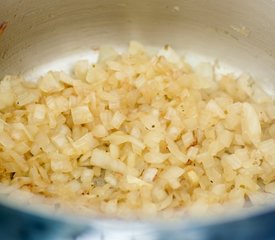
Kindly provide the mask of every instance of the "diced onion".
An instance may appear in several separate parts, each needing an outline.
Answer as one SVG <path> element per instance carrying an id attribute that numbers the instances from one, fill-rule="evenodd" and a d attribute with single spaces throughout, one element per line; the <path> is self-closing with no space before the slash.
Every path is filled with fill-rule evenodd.
<path id="1" fill-rule="evenodd" d="M 151 217 L 157 215 L 163 217 L 178 217 L 185 213 L 196 215 L 225 212 L 232 209 L 246 206 L 246 198 L 254 205 L 263 204 L 274 201 L 275 187 L 275 108 L 274 99 L 257 86 L 249 75 L 243 74 L 237 77 L 235 73 L 219 76 L 216 72 L 216 64 L 206 62 L 193 66 L 186 62 L 168 45 L 158 52 L 149 51 L 140 43 L 131 41 L 127 52 L 120 53 L 108 46 L 100 46 L 97 62 L 91 63 L 86 60 L 78 61 L 70 73 L 50 71 L 35 82 L 26 81 L 20 76 L 7 75 L 0 83 L 0 192 L 4 192 L 8 199 L 24 200 L 31 204 L 38 202 L 31 194 L 24 194 L 23 190 L 47 197 L 40 207 L 47 209 L 48 199 L 61 205 L 60 211 L 70 209 L 74 212 L 94 215 L 100 213 L 117 217 Z M 22 191 L 1 190 L 2 186 L 12 186 Z"/>

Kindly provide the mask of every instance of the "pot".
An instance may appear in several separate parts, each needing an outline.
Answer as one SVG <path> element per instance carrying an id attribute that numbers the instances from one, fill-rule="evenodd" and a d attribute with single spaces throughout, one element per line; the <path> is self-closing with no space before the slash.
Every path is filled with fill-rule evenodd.
<path id="1" fill-rule="evenodd" d="M 215 0 L 169 0 L 134 1 L 120 0 L 50 0 L 46 1 L 38 0 L 14 0 L 0 2 L 0 79 L 7 74 L 21 74 L 31 80 L 51 69 L 69 71 L 76 60 L 85 59 L 95 60 L 100 45 L 111 45 L 121 49 L 125 48 L 130 40 L 136 40 L 147 46 L 159 48 L 169 43 L 174 49 L 182 54 L 191 63 L 202 61 L 219 62 L 221 72 L 246 72 L 252 75 L 263 89 L 272 95 L 275 95 L 275 2 L 271 0 L 244 1 L 232 0 L 219 1 Z M 7 202 L 3 196 L 0 201 L 0 239 L 191 239 L 275 239 L 274 221 L 275 217 L 275 205 L 252 211 L 243 210 L 236 214 L 196 220 L 184 219 L 174 224 L 169 222 L 127 221 L 111 219 L 95 219 L 68 214 L 58 215 L 52 215 L 41 209 L 34 208 Z"/>

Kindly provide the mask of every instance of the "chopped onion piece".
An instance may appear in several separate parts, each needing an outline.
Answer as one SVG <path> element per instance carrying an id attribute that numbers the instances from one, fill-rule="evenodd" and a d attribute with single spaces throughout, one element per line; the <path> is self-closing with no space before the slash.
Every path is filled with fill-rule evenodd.
<path id="1" fill-rule="evenodd" d="M 74 124 L 78 125 L 81 124 L 89 123 L 93 121 L 93 116 L 91 112 L 90 111 L 88 106 L 77 106 L 79 107 L 72 108 L 71 111 L 72 117 Z"/>
<path id="2" fill-rule="evenodd" d="M 149 163 L 162 163 L 167 160 L 170 156 L 170 154 L 164 154 L 157 152 L 151 151 L 153 152 L 149 152 L 144 155 L 144 160 Z"/>
<path id="3" fill-rule="evenodd" d="M 141 141 L 134 137 L 130 135 L 126 135 L 121 132 L 116 132 L 112 134 L 105 138 L 105 140 L 109 141 L 111 143 L 119 145 L 124 143 L 129 142 L 136 146 L 137 147 L 143 149 L 145 148 L 145 146 Z"/>
<path id="4" fill-rule="evenodd" d="M 224 113 L 217 103 L 213 100 L 210 100 L 206 106 L 206 109 L 210 111 L 216 116 L 220 118 L 225 118 L 225 114 Z"/>
<path id="5" fill-rule="evenodd" d="M 166 143 L 167 141 L 169 151 L 180 161 L 184 163 L 186 163 L 188 160 L 187 156 L 183 153 L 182 153 L 177 145 L 174 141 L 169 138 L 166 138 Z"/>
<path id="6" fill-rule="evenodd" d="M 55 78 L 51 72 L 48 73 L 48 74 L 40 79 L 38 83 L 38 87 L 44 92 L 49 93 L 59 92 L 64 89 L 64 85 L 57 79 Z"/>
<path id="7" fill-rule="evenodd" d="M 126 165 L 122 162 L 116 159 L 111 158 L 111 156 L 107 153 L 104 151 L 98 149 L 94 149 L 96 150 L 93 150 L 92 156 L 90 160 L 90 163 L 95 166 L 101 167 L 101 168 L 121 173 L 125 173 L 126 169 Z"/>
<path id="8" fill-rule="evenodd" d="M 69 158 L 65 155 L 56 153 L 52 153 L 51 155 L 50 153 L 51 167 L 54 172 L 62 172 L 66 173 L 67 172 L 71 172 L 73 168 Z"/>
<path id="9" fill-rule="evenodd" d="M 255 110 L 250 103 L 243 103 L 242 112 L 242 130 L 243 134 L 247 139 L 249 141 L 256 145 L 261 141 L 261 135 L 262 131 L 261 130 L 261 126 L 258 115 L 257 114 Z"/>
<path id="10" fill-rule="evenodd" d="M 73 145 L 77 151 L 81 153 L 85 153 L 93 149 L 98 145 L 98 141 L 93 137 L 91 133 L 88 133 L 86 134 L 74 142 Z"/>
<path id="11" fill-rule="evenodd" d="M 113 116 L 112 121 L 111 119 L 111 124 L 114 128 L 119 129 L 121 125 L 124 121 L 126 119 L 125 115 L 124 115 L 118 111 L 117 110 Z"/>
<path id="12" fill-rule="evenodd" d="M 151 185 L 146 182 L 140 179 L 130 175 L 127 175 L 127 182 L 130 184 L 135 184 L 139 186 L 149 186 Z"/>
<path id="13" fill-rule="evenodd" d="M 150 183 L 154 181 L 154 179 L 156 176 L 158 172 L 158 169 L 156 168 L 150 168 L 146 169 L 143 173 L 143 180 Z"/>

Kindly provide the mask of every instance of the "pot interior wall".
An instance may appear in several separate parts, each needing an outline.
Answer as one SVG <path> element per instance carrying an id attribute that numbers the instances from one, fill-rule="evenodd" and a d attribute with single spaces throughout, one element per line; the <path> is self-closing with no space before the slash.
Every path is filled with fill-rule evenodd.
<path id="1" fill-rule="evenodd" d="M 93 1 L 87 0 L 56 0 L 42 1 L 32 0 L 27 1 L 15 0 L 11 1 L 0 1 L 0 22 L 7 23 L 7 27 L 0 32 L 0 77 L 6 74 L 22 73 L 31 78 L 51 68 L 66 70 L 75 59 L 84 58 L 94 59 L 96 50 L 100 45 L 106 44 L 124 48 L 130 40 L 136 40 L 146 45 L 158 47 L 168 44 L 179 51 L 191 61 L 219 60 L 220 65 L 228 69 L 232 68 L 236 71 L 240 69 L 253 75 L 270 93 L 274 93 L 275 62 L 274 58 L 275 50 L 275 2 L 268 0 L 250 1 L 246 0 L 242 1 L 234 0 L 221 1 L 215 0 L 173 1 L 160 0 L 142 1 L 110 0 Z"/>

